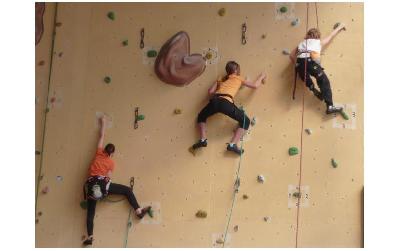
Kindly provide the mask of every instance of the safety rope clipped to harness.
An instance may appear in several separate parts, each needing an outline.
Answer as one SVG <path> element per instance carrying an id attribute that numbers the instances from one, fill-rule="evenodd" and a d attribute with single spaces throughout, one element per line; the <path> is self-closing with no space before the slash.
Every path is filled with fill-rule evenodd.
<path id="1" fill-rule="evenodd" d="M 228 220 L 225 231 L 223 240 L 222 247 L 225 247 L 226 240 L 231 218 L 233 211 L 236 199 L 236 196 L 239 190 L 240 184 L 240 173 L 242 158 L 243 152 L 243 148 L 244 142 L 243 144 L 244 133 L 241 138 L 241 144 L 240 149 L 241 153 L 240 155 L 238 167 L 236 173 L 236 177 L 234 185 L 234 193 L 232 203 L 229 214 Z M 244 108 L 243 109 L 243 128 L 245 128 L 245 122 L 246 114 Z"/>
<path id="2" fill-rule="evenodd" d="M 127 225 L 125 237 L 124 244 L 124 248 L 127 248 L 128 238 L 130 229 L 133 225 L 132 219 L 131 214 L 132 216 L 132 210 L 134 209 L 130 208 L 129 211 L 127 223 Z M 130 180 L 130 186 L 133 192 L 134 181 L 134 177 L 131 177 Z"/>

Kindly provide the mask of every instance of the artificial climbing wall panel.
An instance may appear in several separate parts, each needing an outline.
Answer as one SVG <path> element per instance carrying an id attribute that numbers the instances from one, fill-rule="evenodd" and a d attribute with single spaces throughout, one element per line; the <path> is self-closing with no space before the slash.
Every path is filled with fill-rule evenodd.
<path id="1" fill-rule="evenodd" d="M 293 66 L 282 50 L 294 48 L 304 35 L 306 28 L 306 3 L 300 3 L 104 3 L 58 3 L 56 21 L 62 23 L 55 38 L 43 156 L 42 179 L 39 184 L 39 192 L 48 187 L 48 192 L 38 194 L 36 247 L 78 247 L 85 232 L 86 211 L 80 208 L 82 186 L 95 151 L 98 134 L 96 115 L 102 112 L 108 114 L 112 123 L 106 131 L 106 141 L 116 144 L 116 169 L 112 177 L 113 182 L 129 185 L 129 177 L 135 176 L 134 192 L 142 205 L 152 204 L 155 209 L 154 218 L 133 221 L 133 227 L 128 230 L 127 247 L 222 247 L 218 239 L 225 237 L 225 247 L 360 247 L 362 243 L 363 133 L 363 3 L 318 3 L 318 23 L 323 35 L 327 35 L 337 21 L 348 25 L 323 53 L 322 63 L 330 78 L 335 102 L 344 105 L 350 120 L 324 114 L 324 105 L 309 93 L 299 80 L 295 101 L 291 99 L 293 80 Z M 209 145 L 194 157 L 187 148 L 198 139 L 195 124 L 197 114 L 207 102 L 207 88 L 224 72 L 225 62 L 233 59 L 240 63 L 242 75 L 253 79 L 262 71 L 267 72 L 267 82 L 255 91 L 248 89 L 241 90 L 236 99 L 237 105 L 243 105 L 248 115 L 257 119 L 243 140 L 245 152 L 242 158 L 240 172 L 241 182 L 232 211 L 233 187 L 240 160 L 225 150 L 236 124 L 222 115 L 216 115 L 207 121 Z M 149 48 L 159 49 L 167 39 L 180 30 L 188 32 L 191 42 L 191 53 L 213 50 L 214 58 L 202 75 L 185 87 L 177 87 L 161 82 L 154 73 L 153 59 L 145 57 Z M 128 202 L 98 203 L 95 220 L 94 247 L 124 247 L 127 232 Z M 316 27 L 315 4 L 309 3 L 309 27 Z M 146 117 L 133 129 L 135 106 Z M 241 45 L 242 22 L 247 24 L 247 44 Z M 299 147 L 299 155 L 288 156 L 288 147 Z M 194 215 L 199 209 L 207 211 L 207 218 L 198 218 Z M 140 49 L 140 28 L 144 28 L 144 50 Z M 265 177 L 264 183 L 257 183 L 257 174 Z M 219 8 L 226 8 L 225 16 L 218 16 Z M 288 8 L 286 14 L 278 11 L 283 4 Z M 114 14 L 114 21 L 106 16 L 111 10 Z M 332 157 L 338 164 L 337 169 L 331 166 Z M 174 114 L 175 108 L 182 109 L 182 114 Z M 299 21 L 297 26 L 290 25 L 297 17 Z M 111 82 L 104 83 L 105 76 L 111 77 Z M 301 129 L 312 129 L 310 136 Z M 224 237 L 229 217 L 230 224 Z"/>

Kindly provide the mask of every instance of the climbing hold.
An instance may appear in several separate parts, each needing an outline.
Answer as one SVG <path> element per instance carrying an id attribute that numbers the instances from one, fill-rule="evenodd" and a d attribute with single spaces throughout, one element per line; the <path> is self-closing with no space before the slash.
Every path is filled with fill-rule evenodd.
<path id="1" fill-rule="evenodd" d="M 226 12 L 226 9 L 224 8 L 220 8 L 218 12 L 219 16 L 222 16 L 220 17 L 225 16 Z"/>
<path id="2" fill-rule="evenodd" d="M 257 121 L 256 117 L 253 117 L 251 121 L 250 122 L 251 126 L 255 126 Z"/>
<path id="3" fill-rule="evenodd" d="M 178 114 L 177 115 L 182 113 L 181 109 L 176 108 L 175 110 L 174 108 L 174 114 Z"/>
<path id="4" fill-rule="evenodd" d="M 338 22 L 334 24 L 333 29 L 335 29 L 342 23 Z M 344 26 L 343 30 L 345 31 L 346 29 Z"/>
<path id="5" fill-rule="evenodd" d="M 265 179 L 263 175 L 258 175 L 257 177 L 257 181 L 260 183 L 264 183 Z"/>
<path id="6" fill-rule="evenodd" d="M 244 195 L 242 196 L 244 200 L 248 199 L 250 197 L 246 194 L 242 194 Z"/>
<path id="7" fill-rule="evenodd" d="M 42 180 L 44 177 L 44 175 L 40 175 L 39 180 Z"/>
<path id="8" fill-rule="evenodd" d="M 56 22 L 55 26 L 56 24 L 56 27 L 61 27 L 62 25 L 62 23 L 60 22 Z"/>
<path id="9" fill-rule="evenodd" d="M 348 120 L 349 120 L 349 116 L 346 114 L 344 110 L 343 109 L 340 113 L 343 118 L 343 119 Z"/>
<path id="10" fill-rule="evenodd" d="M 63 177 L 62 176 L 58 176 L 56 177 L 57 181 L 63 181 Z"/>
<path id="11" fill-rule="evenodd" d="M 198 210 L 196 214 L 196 217 L 201 218 L 206 218 L 207 216 L 207 212 L 203 210 Z"/>
<path id="12" fill-rule="evenodd" d="M 63 52 L 59 52 L 58 56 L 61 57 L 63 56 Z"/>
<path id="13" fill-rule="evenodd" d="M 263 83 L 261 84 L 266 84 L 266 78 L 263 78 L 261 82 Z"/>
<path id="14" fill-rule="evenodd" d="M 339 167 L 338 166 L 338 163 L 335 161 L 336 160 L 332 158 L 331 161 L 332 166 L 335 168 Z"/>
<path id="15" fill-rule="evenodd" d="M 140 121 L 145 119 L 145 115 L 138 115 L 136 119 L 138 120 L 136 121 Z"/>
<path id="16" fill-rule="evenodd" d="M 282 13 L 286 13 L 288 10 L 289 9 L 285 6 L 283 6 L 278 10 Z"/>
<path id="17" fill-rule="evenodd" d="M 203 57 L 207 60 L 211 60 L 213 56 L 211 52 L 207 52 L 205 56 Z"/>
<path id="18" fill-rule="evenodd" d="M 115 13 L 111 11 L 109 13 L 108 11 L 107 17 L 111 20 L 115 20 Z"/>
<path id="19" fill-rule="evenodd" d="M 216 241 L 217 244 L 223 244 L 224 242 L 225 241 L 221 238 L 218 238 Z"/>
<path id="20" fill-rule="evenodd" d="M 305 131 L 308 135 L 311 135 L 312 134 L 312 130 L 308 128 L 306 128 Z"/>
<path id="21" fill-rule="evenodd" d="M 156 57 L 158 53 L 157 52 L 156 50 L 151 50 L 147 51 L 147 57 L 152 58 Z"/>
<path id="22" fill-rule="evenodd" d="M 45 61 L 43 60 L 39 61 L 38 64 L 39 66 L 43 66 L 45 63 Z"/>
<path id="23" fill-rule="evenodd" d="M 43 214 L 40 210 L 38 213 L 38 216 L 42 216 Z"/>
<path id="24" fill-rule="evenodd" d="M 128 46 L 128 40 L 125 40 L 122 42 L 123 46 Z"/>
<path id="25" fill-rule="evenodd" d="M 295 192 L 291 195 L 296 198 L 301 198 L 301 193 L 299 192 Z"/>
<path id="26" fill-rule="evenodd" d="M 43 193 L 41 194 L 47 194 L 49 191 L 49 187 L 47 186 L 43 188 L 41 192 Z"/>
<path id="27" fill-rule="evenodd" d="M 104 78 L 104 82 L 108 84 L 111 83 L 111 77 L 107 76 Z"/>
<path id="28" fill-rule="evenodd" d="M 297 18 L 291 22 L 292 27 L 293 26 L 297 26 L 299 23 L 299 19 Z"/>
<path id="29" fill-rule="evenodd" d="M 87 202 L 88 201 L 84 200 L 80 202 L 80 207 L 83 209 L 87 209 Z"/>
<path id="30" fill-rule="evenodd" d="M 263 39 L 267 38 L 266 37 L 266 34 L 262 34 L 261 37 Z"/>
<path id="31" fill-rule="evenodd" d="M 239 226 L 237 225 L 234 226 L 234 231 L 237 232 L 239 228 Z"/>
<path id="32" fill-rule="evenodd" d="M 288 153 L 289 151 L 289 155 L 292 156 L 298 154 L 298 148 L 296 147 L 290 147 Z"/>
<path id="33" fill-rule="evenodd" d="M 152 208 L 150 208 L 149 212 L 148 210 L 148 214 L 152 219 L 154 216 L 154 212 Z"/>
<path id="34" fill-rule="evenodd" d="M 50 110 L 48 107 L 45 109 L 45 113 L 48 113 Z"/>
<path id="35" fill-rule="evenodd" d="M 38 224 L 39 222 L 39 220 L 37 219 L 35 219 L 35 224 Z"/>
<path id="36" fill-rule="evenodd" d="M 268 222 L 270 219 L 270 217 L 268 216 L 266 216 L 263 218 L 265 222 Z"/>
<path id="37" fill-rule="evenodd" d="M 282 52 L 283 55 L 290 55 L 290 51 L 287 49 L 283 49 Z"/>
<path id="38" fill-rule="evenodd" d="M 36 150 L 35 151 L 35 155 L 40 155 L 40 151 Z"/>

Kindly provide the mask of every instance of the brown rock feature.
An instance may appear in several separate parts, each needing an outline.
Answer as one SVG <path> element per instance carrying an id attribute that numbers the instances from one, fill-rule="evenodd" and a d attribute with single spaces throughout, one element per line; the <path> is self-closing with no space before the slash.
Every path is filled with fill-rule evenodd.
<path id="1" fill-rule="evenodd" d="M 155 61 L 155 71 L 159 79 L 166 83 L 178 86 L 183 86 L 190 83 L 204 72 L 206 66 L 206 62 L 201 54 L 190 54 L 190 40 L 188 35 L 185 31 L 180 31 L 168 40 L 162 47 Z"/>
<path id="2" fill-rule="evenodd" d="M 35 45 L 36 45 L 40 42 L 44 29 L 43 20 L 43 16 L 45 9 L 45 3 L 40 3 L 36 2 L 35 5 Z"/>

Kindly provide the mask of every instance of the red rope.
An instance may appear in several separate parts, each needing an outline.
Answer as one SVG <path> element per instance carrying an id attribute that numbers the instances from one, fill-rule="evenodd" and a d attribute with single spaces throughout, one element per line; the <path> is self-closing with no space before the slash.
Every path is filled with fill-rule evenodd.
<path id="1" fill-rule="evenodd" d="M 299 182 L 298 186 L 300 194 L 301 194 L 302 174 L 302 166 L 303 146 L 303 140 L 304 120 L 304 106 L 305 108 L 304 102 L 305 98 L 304 97 L 305 93 L 305 89 L 303 86 L 302 99 L 302 113 L 301 130 L 300 137 L 301 135 L 300 155 L 300 159 L 299 178 Z M 297 249 L 298 245 L 298 236 L 299 222 L 300 200 L 301 196 L 299 196 L 297 200 L 297 212 L 296 241 L 295 246 Z M 309 3 L 307 3 L 307 8 L 306 29 L 306 34 L 308 31 L 309 11 Z M 305 64 L 304 81 L 306 81 L 307 73 L 307 63 L 308 59 L 306 57 L 305 59 Z M 306 37 L 306 51 L 308 51 L 308 40 Z"/>

